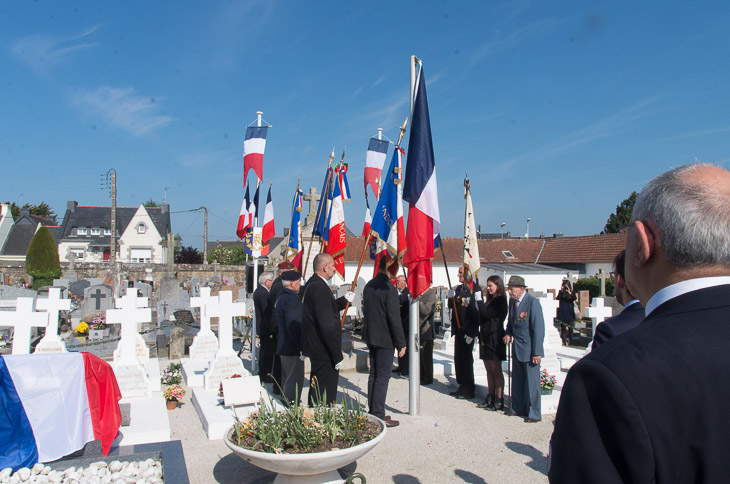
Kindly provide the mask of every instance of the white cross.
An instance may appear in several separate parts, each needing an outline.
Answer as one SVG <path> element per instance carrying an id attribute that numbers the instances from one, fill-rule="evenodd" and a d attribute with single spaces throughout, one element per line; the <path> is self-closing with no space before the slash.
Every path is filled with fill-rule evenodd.
<path id="1" fill-rule="evenodd" d="M 604 306 L 605 298 L 597 297 L 593 299 L 591 306 L 586 308 L 586 315 L 591 318 L 592 322 L 592 330 L 594 336 L 598 324 L 604 321 L 607 317 L 611 317 L 613 312 L 611 307 Z"/>
<path id="2" fill-rule="evenodd" d="M 218 329 L 219 349 L 216 358 L 230 354 L 236 354 L 233 349 L 232 334 L 233 317 L 246 315 L 246 306 L 245 302 L 233 302 L 232 297 L 232 291 L 220 291 L 218 299 L 218 304 L 213 304 L 208 307 L 208 314 L 212 317 L 218 317 Z"/>
<path id="3" fill-rule="evenodd" d="M 200 333 L 212 333 L 210 323 L 210 309 L 212 305 L 218 302 L 219 298 L 210 295 L 211 291 L 211 287 L 202 287 L 200 290 L 200 296 L 190 298 L 190 303 L 191 307 L 200 307 Z"/>
<path id="4" fill-rule="evenodd" d="M 30 336 L 32 327 L 45 327 L 48 323 L 48 317 L 46 313 L 35 312 L 34 307 L 35 298 L 18 297 L 16 301 L 16 310 L 11 312 L 4 311 L 0 313 L 0 326 L 14 327 L 13 336 L 12 354 L 29 354 L 30 350 Z"/>
<path id="5" fill-rule="evenodd" d="M 48 298 L 39 298 L 36 302 L 36 308 L 47 311 L 48 322 L 44 339 L 50 335 L 56 336 L 58 333 L 59 313 L 62 309 L 67 311 L 71 309 L 71 300 L 62 298 L 60 288 L 49 288 Z"/>
<path id="6" fill-rule="evenodd" d="M 141 304 L 146 305 L 147 298 L 138 298 L 134 291 L 120 298 L 115 299 L 115 303 L 118 309 L 111 309 L 106 311 L 106 320 L 107 324 L 121 324 L 120 334 L 121 338 L 119 343 L 120 355 L 119 365 L 137 365 L 139 363 L 136 357 L 136 347 L 137 323 L 151 322 L 151 308 L 140 307 Z"/>

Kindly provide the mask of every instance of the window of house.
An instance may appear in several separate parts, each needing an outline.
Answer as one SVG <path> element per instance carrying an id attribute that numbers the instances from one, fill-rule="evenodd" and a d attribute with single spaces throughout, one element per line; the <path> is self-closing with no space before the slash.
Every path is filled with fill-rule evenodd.
<path id="1" fill-rule="evenodd" d="M 510 259 L 514 259 L 515 257 L 510 251 L 506 250 L 505 250 L 501 252 L 506 258 Z"/>
<path id="2" fill-rule="evenodd" d="M 101 233 L 101 229 L 97 228 L 91 228 L 90 230 L 90 234 L 93 235 L 100 235 Z"/>
<path id="3" fill-rule="evenodd" d="M 87 228 L 83 228 L 79 227 L 78 229 L 77 227 L 77 235 L 87 235 L 88 233 L 88 232 Z"/>
<path id="4" fill-rule="evenodd" d="M 103 229 L 103 235 L 108 236 L 106 235 L 111 235 L 111 229 L 105 229 L 107 228 Z"/>
<path id="5" fill-rule="evenodd" d="M 84 259 L 85 255 L 85 252 L 83 248 L 70 248 L 71 252 L 77 260 L 78 259 Z"/>
<path id="6" fill-rule="evenodd" d="M 132 248 L 130 252 L 130 261 L 133 263 L 151 263 L 151 253 L 153 251 L 149 248 Z"/>
<path id="7" fill-rule="evenodd" d="M 139 234 L 143 234 L 146 233 L 146 225 L 142 223 L 141 223 L 137 225 L 137 231 Z"/>

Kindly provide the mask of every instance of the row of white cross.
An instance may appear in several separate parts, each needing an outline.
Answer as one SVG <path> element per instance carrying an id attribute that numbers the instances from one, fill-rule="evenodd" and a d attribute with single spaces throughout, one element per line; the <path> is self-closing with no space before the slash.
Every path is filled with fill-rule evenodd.
<path id="1" fill-rule="evenodd" d="M 20 297 L 16 299 L 15 311 L 0 311 L 0 327 L 14 327 L 12 354 L 28 354 L 30 347 L 30 336 L 33 327 L 46 327 L 46 334 L 39 344 L 40 346 L 46 338 L 58 339 L 59 312 L 63 310 L 67 311 L 71 309 L 71 300 L 62 298 L 60 288 L 50 288 L 48 298 L 40 298 Z M 201 296 L 191 298 L 191 306 L 200 308 L 201 316 L 201 332 L 212 332 L 210 326 L 210 317 L 219 317 L 219 353 L 224 354 L 234 353 L 232 343 L 232 326 L 234 317 L 246 315 L 246 303 L 232 301 L 232 291 L 221 291 L 219 296 L 210 296 L 210 287 L 201 288 Z M 131 291 L 124 296 L 115 300 L 116 309 L 106 310 L 106 324 L 121 324 L 119 349 L 122 360 L 128 360 L 135 357 L 135 337 L 138 323 L 151 322 L 151 310 L 148 306 L 148 298 L 137 296 L 136 292 Z"/>

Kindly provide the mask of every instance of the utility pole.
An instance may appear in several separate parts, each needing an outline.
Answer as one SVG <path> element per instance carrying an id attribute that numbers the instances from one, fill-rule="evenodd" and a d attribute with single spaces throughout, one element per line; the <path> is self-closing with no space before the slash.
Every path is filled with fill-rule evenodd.
<path id="1" fill-rule="evenodd" d="M 112 189 L 111 202 L 112 200 L 111 213 L 111 236 L 110 259 L 112 266 L 116 268 L 116 206 L 117 202 L 116 179 L 116 171 L 111 168 Z"/>
<path id="2" fill-rule="evenodd" d="M 204 233 L 203 260 L 205 265 L 209 264 L 208 263 L 207 253 L 208 237 L 208 211 L 207 207 L 201 207 L 204 211 Z"/>

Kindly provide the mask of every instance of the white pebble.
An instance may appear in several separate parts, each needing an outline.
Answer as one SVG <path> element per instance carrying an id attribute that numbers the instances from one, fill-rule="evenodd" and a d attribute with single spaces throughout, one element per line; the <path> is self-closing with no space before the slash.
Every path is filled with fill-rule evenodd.
<path id="1" fill-rule="evenodd" d="M 121 471 L 122 467 L 122 463 L 120 461 L 116 460 L 112 461 L 109 465 L 109 469 L 113 472 L 117 472 Z"/>
<path id="2" fill-rule="evenodd" d="M 44 464 L 40 463 L 36 463 L 31 469 L 32 473 L 35 474 L 40 474 L 44 468 L 45 466 Z"/>
<path id="3" fill-rule="evenodd" d="M 30 478 L 31 474 L 31 470 L 26 467 L 24 467 L 19 469 L 16 473 L 21 481 L 25 482 L 26 481 Z"/>
<path id="4" fill-rule="evenodd" d="M 52 468 L 50 466 L 46 465 L 44 465 L 44 467 L 41 473 L 41 474 L 46 475 L 47 475 L 51 472 Z"/>
<path id="5" fill-rule="evenodd" d="M 0 471 L 0 482 L 7 482 L 12 474 L 12 468 L 8 467 L 9 468 L 5 468 Z"/>

